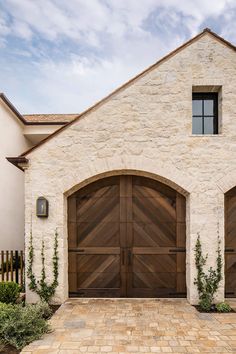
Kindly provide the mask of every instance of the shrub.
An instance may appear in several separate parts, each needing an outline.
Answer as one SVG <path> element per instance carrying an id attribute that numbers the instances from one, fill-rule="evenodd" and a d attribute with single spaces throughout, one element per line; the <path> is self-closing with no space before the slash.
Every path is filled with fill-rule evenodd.
<path id="1" fill-rule="evenodd" d="M 199 301 L 199 306 L 201 310 L 205 312 L 209 312 L 211 309 L 211 303 L 210 299 L 206 297 Z"/>
<path id="2" fill-rule="evenodd" d="M 218 312 L 226 313 L 231 311 L 232 310 L 229 304 L 225 303 L 226 302 L 223 302 L 216 304 L 216 308 Z"/>
<path id="3" fill-rule="evenodd" d="M 21 288 L 17 283 L 13 282 L 0 282 L 0 302 L 8 304 L 14 304 L 19 296 L 21 289 Z"/>
<path id="4" fill-rule="evenodd" d="M 5 345 L 13 345 L 17 350 L 21 349 L 26 345 L 35 340 L 40 338 L 43 334 L 49 332 L 49 326 L 45 318 L 45 314 L 49 315 L 49 310 L 46 308 L 47 304 L 27 305 L 24 308 L 22 305 L 18 305 L 6 304 L 0 303 L 0 342 Z"/>
<path id="5" fill-rule="evenodd" d="M 49 319 L 52 315 L 52 311 L 48 304 L 44 301 L 41 302 L 33 306 L 38 307 L 39 307 L 38 311 L 40 311 L 42 315 L 43 318 L 45 319 Z"/>

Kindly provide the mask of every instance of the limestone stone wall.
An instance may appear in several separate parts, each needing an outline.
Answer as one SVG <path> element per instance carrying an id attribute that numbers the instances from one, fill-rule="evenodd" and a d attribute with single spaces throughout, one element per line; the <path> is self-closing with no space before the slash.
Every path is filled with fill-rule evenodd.
<path id="1" fill-rule="evenodd" d="M 75 123 L 29 154 L 29 167 L 25 170 L 26 240 L 27 246 L 32 219 L 34 244 L 36 251 L 35 272 L 40 275 L 40 252 L 42 237 L 45 241 L 47 260 L 47 275 L 51 277 L 51 260 L 54 230 L 58 227 L 59 237 L 60 271 L 59 282 L 55 301 L 60 302 L 66 299 L 68 295 L 67 262 L 67 196 L 85 184 L 102 176 L 115 173 L 127 173 L 146 174 L 178 189 L 187 199 L 187 278 L 188 298 L 192 304 L 197 301 L 197 292 L 193 282 L 195 276 L 194 255 L 193 251 L 198 231 L 201 236 L 204 251 L 209 253 L 209 265 L 215 265 L 215 261 L 218 231 L 222 242 L 222 251 L 224 247 L 224 193 L 236 184 L 236 54 L 233 50 L 217 40 L 210 33 L 206 34 L 113 96 L 106 102 L 82 117 Z M 193 136 L 191 132 L 192 126 L 192 92 L 193 86 L 197 89 L 204 86 L 217 87 L 220 91 L 220 104 L 221 119 L 220 134 L 213 136 Z M 35 204 L 37 197 L 43 195 L 50 201 L 49 219 L 40 219 L 35 216 Z M 224 299 L 224 282 L 222 282 L 217 299 Z M 27 296 L 28 301 L 34 301 L 37 297 L 28 291 Z"/>

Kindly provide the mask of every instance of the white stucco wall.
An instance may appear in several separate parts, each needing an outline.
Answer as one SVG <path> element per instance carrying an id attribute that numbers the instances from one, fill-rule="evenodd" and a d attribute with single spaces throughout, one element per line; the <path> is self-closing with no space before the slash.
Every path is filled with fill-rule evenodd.
<path id="1" fill-rule="evenodd" d="M 1 98 L 0 101 L 0 185 L 0 242 L 0 250 L 24 250 L 24 229 L 25 225 L 24 216 L 24 173 L 20 170 L 16 168 L 6 160 L 6 157 L 14 157 L 19 155 L 36 144 L 61 127 L 61 125 L 25 125 L 19 120 Z"/>
<path id="2" fill-rule="evenodd" d="M 11 156 L 17 156 L 32 145 L 27 141 L 23 135 L 24 126 L 14 114 L 10 110 L 0 98 L 0 179 L 0 250 L 24 250 L 24 173 L 15 167 L 6 160 L 6 157 Z"/>
<path id="3" fill-rule="evenodd" d="M 25 173 L 26 197 L 26 243 L 28 244 L 31 221 L 36 254 L 35 271 L 39 276 L 41 270 L 40 253 L 42 239 L 45 239 L 48 278 L 51 278 L 51 262 L 53 235 L 57 227 L 59 232 L 60 273 L 58 287 L 55 300 L 61 302 L 68 297 L 67 212 L 66 197 L 76 189 L 100 175 L 105 175 L 113 171 L 117 173 L 140 172 L 152 173 L 154 177 L 171 185 L 176 184 L 179 190 L 187 196 L 187 257 L 186 261 L 188 298 L 192 304 L 197 301 L 197 292 L 193 282 L 195 275 L 194 254 L 193 249 L 199 231 L 203 244 L 203 250 L 209 252 L 208 264 L 214 266 L 217 243 L 217 232 L 220 236 L 222 251 L 224 247 L 224 193 L 236 184 L 236 53 L 207 33 L 205 35 L 140 78 L 131 85 L 120 91 L 102 105 L 84 116 L 78 121 L 32 152 L 27 157 L 30 161 Z M 192 87 L 198 85 L 222 86 L 220 108 L 222 119 L 219 136 L 192 136 Z M 38 219 L 35 215 L 35 204 L 37 197 L 42 195 L 49 199 L 50 214 L 48 219 Z M 218 294 L 219 300 L 224 298 L 224 282 L 222 282 Z M 36 300 L 35 295 L 27 291 L 28 302 Z"/>

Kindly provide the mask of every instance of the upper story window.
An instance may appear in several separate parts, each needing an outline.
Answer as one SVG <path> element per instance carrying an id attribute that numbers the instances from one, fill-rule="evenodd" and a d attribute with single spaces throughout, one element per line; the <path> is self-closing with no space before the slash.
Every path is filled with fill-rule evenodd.
<path id="1" fill-rule="evenodd" d="M 202 135 L 207 134 L 218 134 L 218 93 L 205 93 L 193 92 L 192 97 L 192 134 L 200 134 Z"/>

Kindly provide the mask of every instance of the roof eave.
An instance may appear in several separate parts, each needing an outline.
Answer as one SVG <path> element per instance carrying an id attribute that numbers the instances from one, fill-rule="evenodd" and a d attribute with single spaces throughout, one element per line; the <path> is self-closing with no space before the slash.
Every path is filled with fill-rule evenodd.
<path id="1" fill-rule="evenodd" d="M 35 122 L 24 121 L 26 122 L 24 124 L 29 126 L 33 126 L 38 125 L 36 126 L 47 125 L 62 125 L 62 126 L 68 123 L 67 121 L 59 122 L 54 121 L 52 122 L 48 122 L 50 121 L 46 122 L 46 120 L 44 123 L 43 121 L 39 122 L 35 121 Z"/>
<path id="2" fill-rule="evenodd" d="M 25 157 L 6 157 L 7 160 L 15 166 L 21 170 L 24 171 L 25 167 L 27 167 L 29 160 Z"/>
<path id="3" fill-rule="evenodd" d="M 3 101 L 8 107 L 16 116 L 23 124 L 27 124 L 27 122 L 24 118 L 14 106 L 8 99 L 5 95 L 4 93 L 0 93 L 0 97 Z"/>

